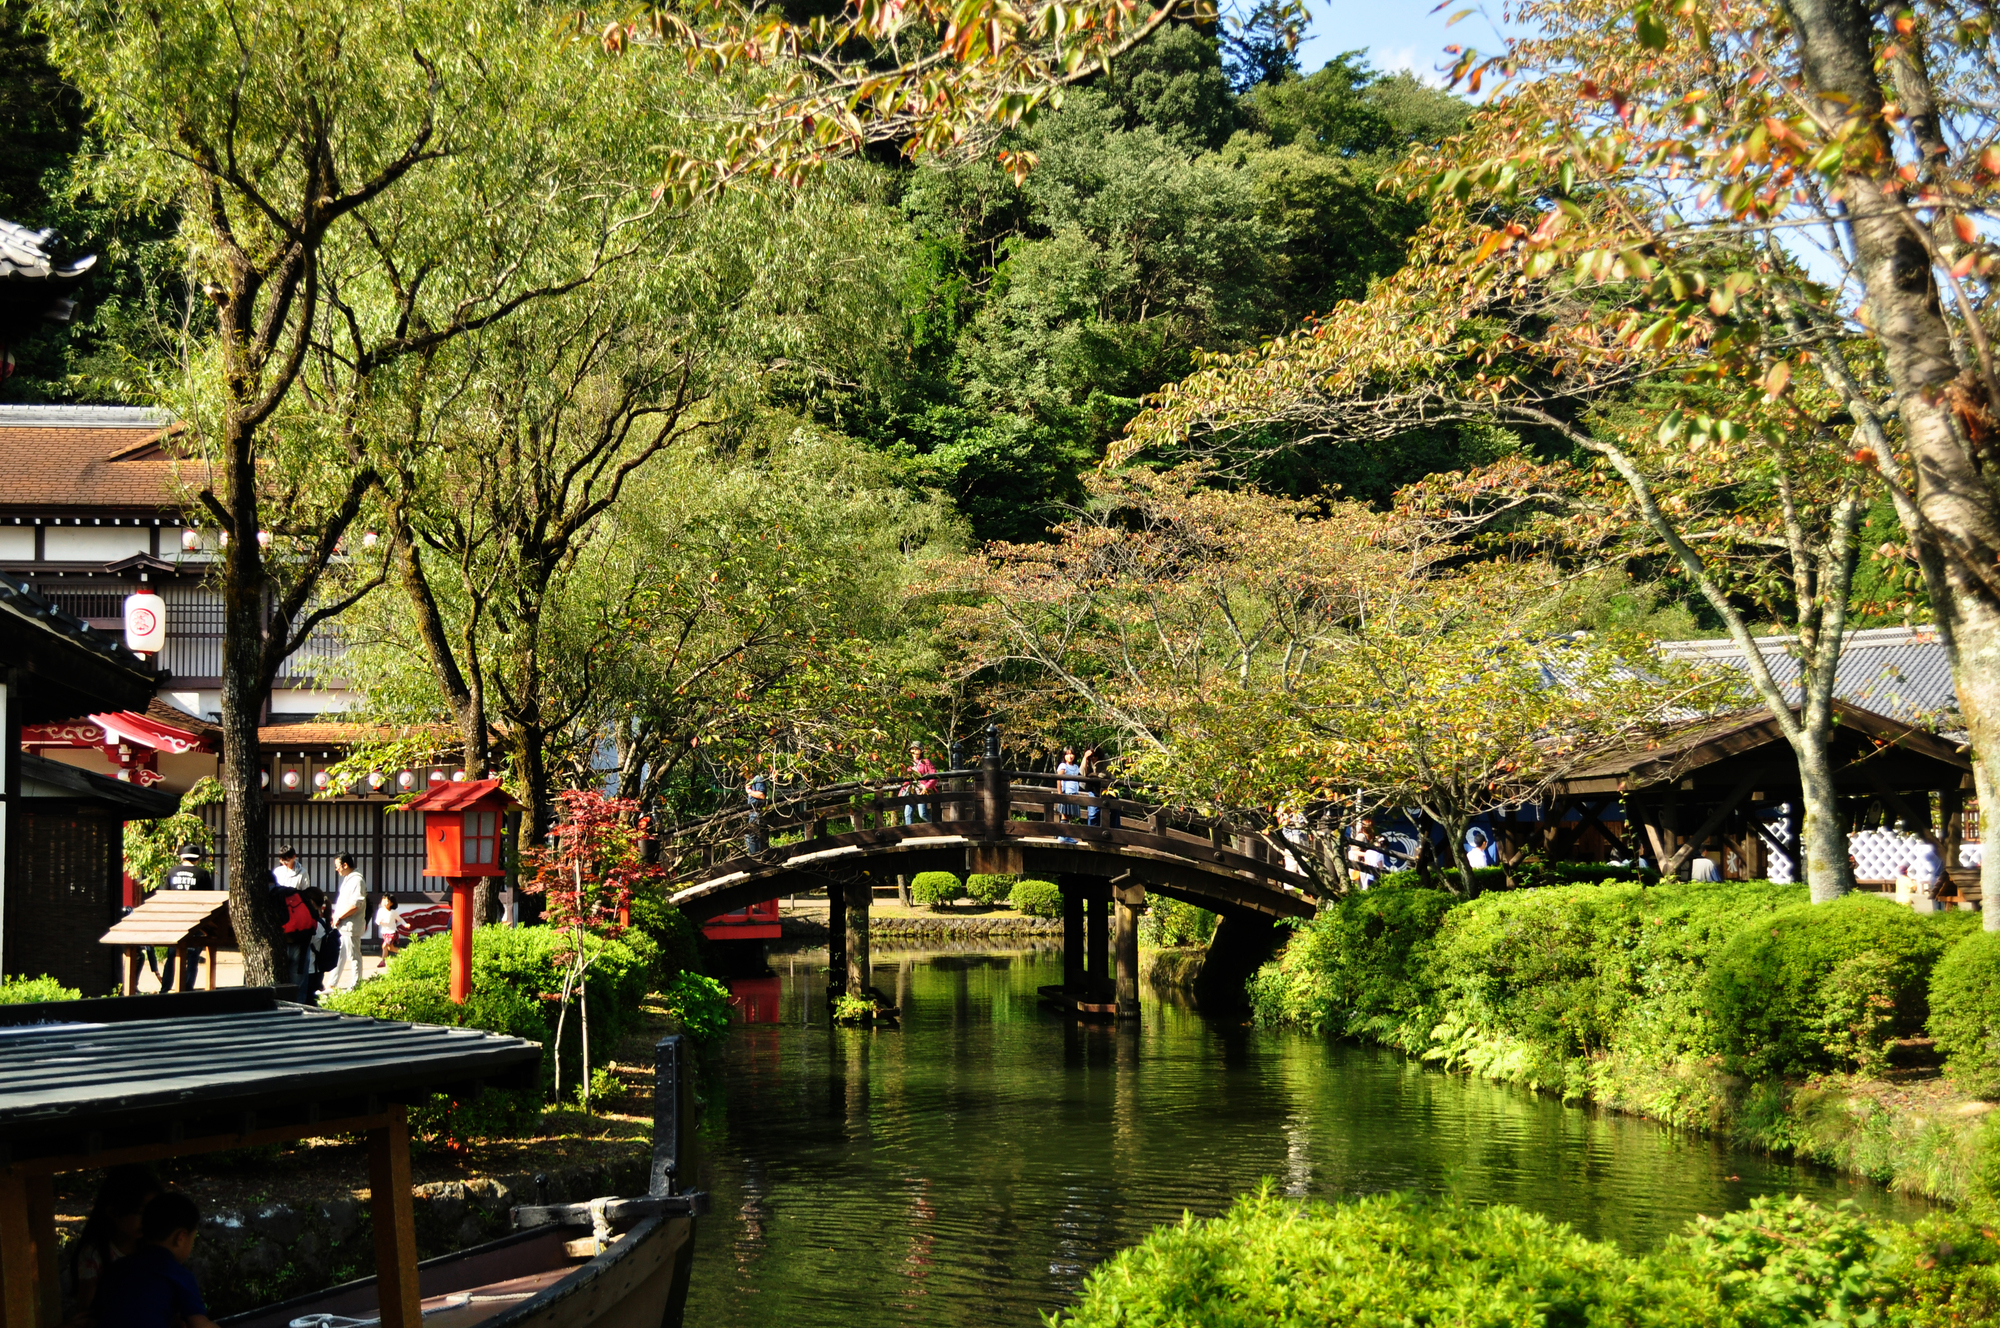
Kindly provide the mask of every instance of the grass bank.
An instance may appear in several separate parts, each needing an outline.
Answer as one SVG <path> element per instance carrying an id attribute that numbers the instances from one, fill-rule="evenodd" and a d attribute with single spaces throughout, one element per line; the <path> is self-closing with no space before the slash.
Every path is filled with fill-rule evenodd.
<path id="1" fill-rule="evenodd" d="M 1253 977 L 1247 993 L 1259 1020 L 1382 1042 L 1450 1068 L 1729 1136 L 1734 1142 L 1828 1164 L 1907 1191 L 1947 1200 L 1990 1199 L 2000 1192 L 2000 1124 L 1988 1098 L 2000 1083 L 2000 939 L 1983 936 L 1973 914 L 1918 915 L 1875 897 L 1811 906 L 1803 887 L 1760 882 L 1638 884 L 1617 882 L 1488 894 L 1468 903 L 1420 888 L 1384 888 L 1347 898 L 1295 931 L 1278 957 Z"/>

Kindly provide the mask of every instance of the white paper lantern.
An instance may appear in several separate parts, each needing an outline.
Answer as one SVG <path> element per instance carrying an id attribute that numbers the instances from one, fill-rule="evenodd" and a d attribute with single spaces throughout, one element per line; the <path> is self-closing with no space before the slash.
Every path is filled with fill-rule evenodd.
<path id="1" fill-rule="evenodd" d="M 200 547 L 200 533 L 194 528 L 184 528 L 181 533 L 181 546 L 183 551 L 190 552 L 197 551 Z"/>
<path id="2" fill-rule="evenodd" d="M 324 791 L 330 784 L 330 773 L 324 769 L 314 772 L 313 779 L 313 784 L 316 791 Z"/>
<path id="3" fill-rule="evenodd" d="M 297 791 L 301 785 L 301 779 L 300 772 L 295 769 L 283 771 L 281 782 L 286 791 Z"/>
<path id="4" fill-rule="evenodd" d="M 143 587 L 124 600 L 124 620 L 126 643 L 129 649 L 138 654 L 156 654 L 162 650 L 166 637 L 166 609 L 163 599 L 149 589 Z"/>
<path id="5" fill-rule="evenodd" d="M 371 791 L 379 791 L 387 780 L 382 771 L 370 771 L 367 777 L 367 782 Z"/>

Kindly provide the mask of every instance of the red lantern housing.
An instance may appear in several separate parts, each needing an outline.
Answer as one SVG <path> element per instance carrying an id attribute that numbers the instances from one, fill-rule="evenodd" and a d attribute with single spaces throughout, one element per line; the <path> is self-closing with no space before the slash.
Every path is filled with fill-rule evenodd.
<path id="1" fill-rule="evenodd" d="M 404 809 L 423 813 L 426 851 L 425 877 L 442 877 L 450 882 L 452 906 L 451 999 L 462 1004 L 470 993 L 473 888 L 478 878 L 503 876 L 502 828 L 506 812 L 520 805 L 501 789 L 499 779 L 460 782 L 437 782 Z"/>

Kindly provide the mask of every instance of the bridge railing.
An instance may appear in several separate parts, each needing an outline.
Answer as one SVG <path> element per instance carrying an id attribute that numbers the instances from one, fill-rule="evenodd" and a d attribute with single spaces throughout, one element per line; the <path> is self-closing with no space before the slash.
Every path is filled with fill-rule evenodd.
<path id="1" fill-rule="evenodd" d="M 954 836 L 984 842 L 1012 839 L 1056 839 L 1148 850 L 1207 863 L 1212 867 L 1310 891 L 1312 879 L 1285 862 L 1286 853 L 1261 832 L 1249 832 L 1166 805 L 1103 792 L 1063 792 L 1068 782 L 1104 790 L 1107 779 L 984 766 L 941 771 L 922 780 L 855 781 L 794 791 L 775 790 L 765 806 L 731 808 L 679 829 L 672 841 L 681 877 L 753 871 L 823 847 L 886 845 L 902 839 Z M 918 782 L 934 783 L 929 791 L 916 788 Z"/>

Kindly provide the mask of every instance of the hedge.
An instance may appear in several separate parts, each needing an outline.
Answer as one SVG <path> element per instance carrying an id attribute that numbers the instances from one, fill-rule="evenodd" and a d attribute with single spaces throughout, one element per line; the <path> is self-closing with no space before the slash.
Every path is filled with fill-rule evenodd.
<path id="1" fill-rule="evenodd" d="M 442 934 L 417 941 L 396 957 L 385 975 L 365 982 L 351 992 L 322 994 L 320 1004 L 343 1013 L 486 1029 L 539 1042 L 547 1049 L 554 1037 L 570 934 L 544 925 L 478 928 L 474 934 L 472 989 L 463 1007 L 449 1001 L 450 935 Z M 585 977 L 590 1006 L 593 1061 L 601 1064 L 638 1021 L 640 1006 L 649 990 L 657 952 L 645 934 L 628 930 L 624 939 L 590 942 L 601 950 Z M 562 1044 L 564 1083 L 577 1083 L 581 1062 L 581 1025 L 574 996 Z M 554 1061 L 545 1058 L 544 1077 L 553 1079 Z"/>
<path id="2" fill-rule="evenodd" d="M 1074 1328 L 1286 1328 L 1404 1328 L 1408 1325 L 1680 1325 L 1718 1322 L 1715 1292 L 1689 1279 L 1651 1279 L 1638 1261 L 1548 1220 L 1507 1205 L 1485 1207 L 1397 1194 L 1371 1196 L 1337 1206 L 1293 1202 L 1274 1195 L 1268 1184 L 1219 1218 L 1168 1225 L 1102 1264 L 1087 1277 L 1079 1302 L 1061 1322 Z"/>
<path id="3" fill-rule="evenodd" d="M 973 873 L 966 877 L 965 886 L 966 895 L 975 903 L 988 906 L 998 905 L 1006 901 L 1020 878 L 1014 874 Z"/>
<path id="4" fill-rule="evenodd" d="M 1851 895 L 1828 903 L 1800 905 L 1774 914 L 1766 924 L 1742 929 L 1717 958 L 1706 985 L 1711 1009 L 1728 1055 L 1755 1076 L 1809 1073 L 1853 1063 L 1868 1071 L 1881 1068 L 1888 1039 L 1916 1034 L 1924 1028 L 1930 971 L 1946 947 L 1946 926 L 1877 896 Z"/>
<path id="5" fill-rule="evenodd" d="M 1030 879 L 1020 881 L 1014 886 L 1009 901 L 1017 911 L 1027 916 L 1045 919 L 1061 918 L 1063 911 L 1063 902 L 1061 888 L 1050 882 Z"/>
<path id="6" fill-rule="evenodd" d="M 1937 963 L 1930 980 L 1928 1029 L 1938 1050 L 1946 1055 L 1946 1069 L 1961 1093 L 1988 1098 L 2000 1096 L 2000 932 L 1980 931 L 1957 941 Z"/>
<path id="7" fill-rule="evenodd" d="M 34 977 L 0 977 L 0 1004 L 16 1004 L 76 1000 L 81 999 L 81 990 L 66 987 L 53 977 L 43 975 Z"/>
<path id="8" fill-rule="evenodd" d="M 959 879 L 954 873 L 939 871 L 917 873 L 912 879 L 910 888 L 912 900 L 936 910 L 962 896 L 963 888 Z"/>
<path id="9" fill-rule="evenodd" d="M 1078 1303 L 1056 1322 L 1078 1328 L 1401 1328 L 1414 1324 L 1555 1328 L 1797 1328 L 1835 1324 L 1873 1324 L 1903 1328 L 1972 1328 L 2000 1317 L 2000 1239 L 1979 1219 L 1939 1212 L 1907 1225 L 1797 1198 L 1756 1197 L 1744 1211 L 1693 1222 L 1657 1253 L 1637 1257 L 1511 1205 L 1481 1206 L 1395 1194 L 1365 1197 L 1334 1206 L 1279 1198 L 1268 1184 L 1220 1217 L 1169 1224 L 1100 1265 L 1086 1278 Z"/>

